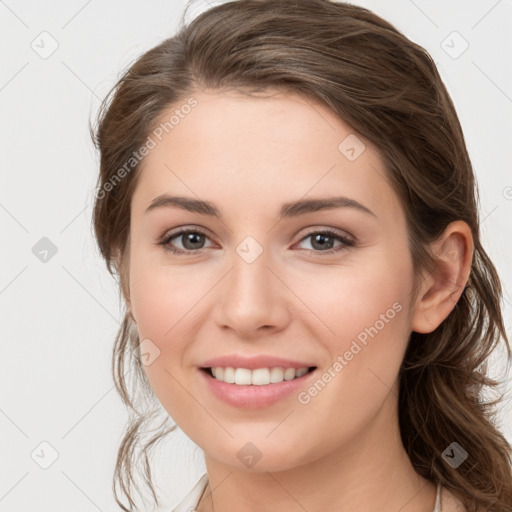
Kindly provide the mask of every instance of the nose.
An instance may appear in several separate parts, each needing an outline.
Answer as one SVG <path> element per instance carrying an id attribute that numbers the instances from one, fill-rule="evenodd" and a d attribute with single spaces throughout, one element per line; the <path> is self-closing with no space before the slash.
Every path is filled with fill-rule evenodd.
<path id="1" fill-rule="evenodd" d="M 284 282 L 285 281 L 267 256 L 270 251 L 264 251 L 253 260 L 242 252 L 235 251 L 231 260 L 231 268 L 218 287 L 217 294 L 218 301 L 215 307 L 215 320 L 220 329 L 232 331 L 233 336 L 239 339 L 251 340 L 275 332 L 285 329 L 291 318 L 290 312 L 291 306 L 290 299 L 293 295 Z"/>

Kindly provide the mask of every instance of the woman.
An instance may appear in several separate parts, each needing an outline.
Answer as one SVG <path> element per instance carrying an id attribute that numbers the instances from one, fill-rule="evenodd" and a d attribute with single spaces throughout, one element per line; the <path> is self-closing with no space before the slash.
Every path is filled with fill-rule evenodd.
<path id="1" fill-rule="evenodd" d="M 94 211 L 95 235 L 109 271 L 118 275 L 127 311 L 114 348 L 113 369 L 116 387 L 134 415 L 119 450 L 115 479 L 132 507 L 136 452 L 142 449 L 146 481 L 158 503 L 152 483 L 148 452 L 177 425 L 204 451 L 207 472 L 176 510 L 210 511 L 259 510 L 388 511 L 512 511 L 512 480 L 509 444 L 493 423 L 496 403 L 483 401 L 483 390 L 498 385 L 485 374 L 487 357 L 498 347 L 511 353 L 501 314 L 501 281 L 480 242 L 476 183 L 456 111 L 429 54 L 388 23 L 364 8 L 325 0 L 236 0 L 210 9 L 138 59 L 124 75 L 103 105 L 95 137 L 102 158 Z M 161 412 L 163 419 L 152 438 L 140 439 Z M 124 377 L 135 369 L 131 388 Z"/>

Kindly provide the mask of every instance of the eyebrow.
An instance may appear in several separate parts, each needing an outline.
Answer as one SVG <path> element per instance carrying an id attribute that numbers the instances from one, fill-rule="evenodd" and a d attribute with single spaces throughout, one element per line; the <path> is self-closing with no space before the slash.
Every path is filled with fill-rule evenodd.
<path id="1" fill-rule="evenodd" d="M 377 218 L 376 214 L 356 200 L 341 196 L 318 199 L 303 199 L 283 204 L 280 210 L 279 218 L 290 218 L 309 213 L 325 210 L 339 208 L 351 208 L 373 216 Z M 221 219 L 222 215 L 218 208 L 211 202 L 180 196 L 171 196 L 167 194 L 162 194 L 153 199 L 145 211 L 145 213 L 149 212 L 158 208 L 169 207 L 176 207 L 187 211 L 204 215 L 213 216 Z"/>

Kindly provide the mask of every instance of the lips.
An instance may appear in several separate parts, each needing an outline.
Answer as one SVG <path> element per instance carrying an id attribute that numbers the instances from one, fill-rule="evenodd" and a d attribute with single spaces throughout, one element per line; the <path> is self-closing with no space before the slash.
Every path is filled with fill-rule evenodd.
<path id="1" fill-rule="evenodd" d="M 230 405 L 237 408 L 252 409 L 259 409 L 271 406 L 281 400 L 290 399 L 293 395 L 297 396 L 299 392 L 313 380 L 317 377 L 318 372 L 318 368 L 311 367 L 309 372 L 299 377 L 275 383 L 271 383 L 263 385 L 227 383 L 214 377 L 204 368 L 199 368 L 198 373 L 200 380 L 213 396 Z"/>

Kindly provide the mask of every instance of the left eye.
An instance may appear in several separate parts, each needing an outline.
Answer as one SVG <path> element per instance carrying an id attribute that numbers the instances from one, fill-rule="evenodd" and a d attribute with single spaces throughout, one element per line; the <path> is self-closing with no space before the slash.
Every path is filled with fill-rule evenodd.
<path id="1" fill-rule="evenodd" d="M 353 241 L 330 230 L 313 232 L 312 232 L 307 235 L 301 239 L 301 242 L 311 238 L 312 242 L 313 250 L 327 254 L 331 254 L 338 251 L 342 250 L 354 245 Z M 325 240 L 330 240 L 337 240 L 342 243 L 336 248 L 331 247 L 333 242 L 326 242 Z M 314 250 L 319 247 L 322 249 L 319 251 Z"/>
<path id="2" fill-rule="evenodd" d="M 203 248 L 204 241 L 208 238 L 206 234 L 196 230 L 181 230 L 166 237 L 159 243 L 164 249 L 176 254 L 186 254 L 191 255 L 200 253 Z M 325 230 L 311 232 L 302 238 L 299 242 L 300 243 L 310 238 L 312 239 L 312 248 L 307 250 L 319 253 L 328 254 L 334 253 L 355 245 L 353 241 L 331 230 Z M 175 239 L 181 240 L 183 248 L 175 247 L 170 243 Z M 337 248 L 332 248 L 335 239 L 341 243 Z"/>

